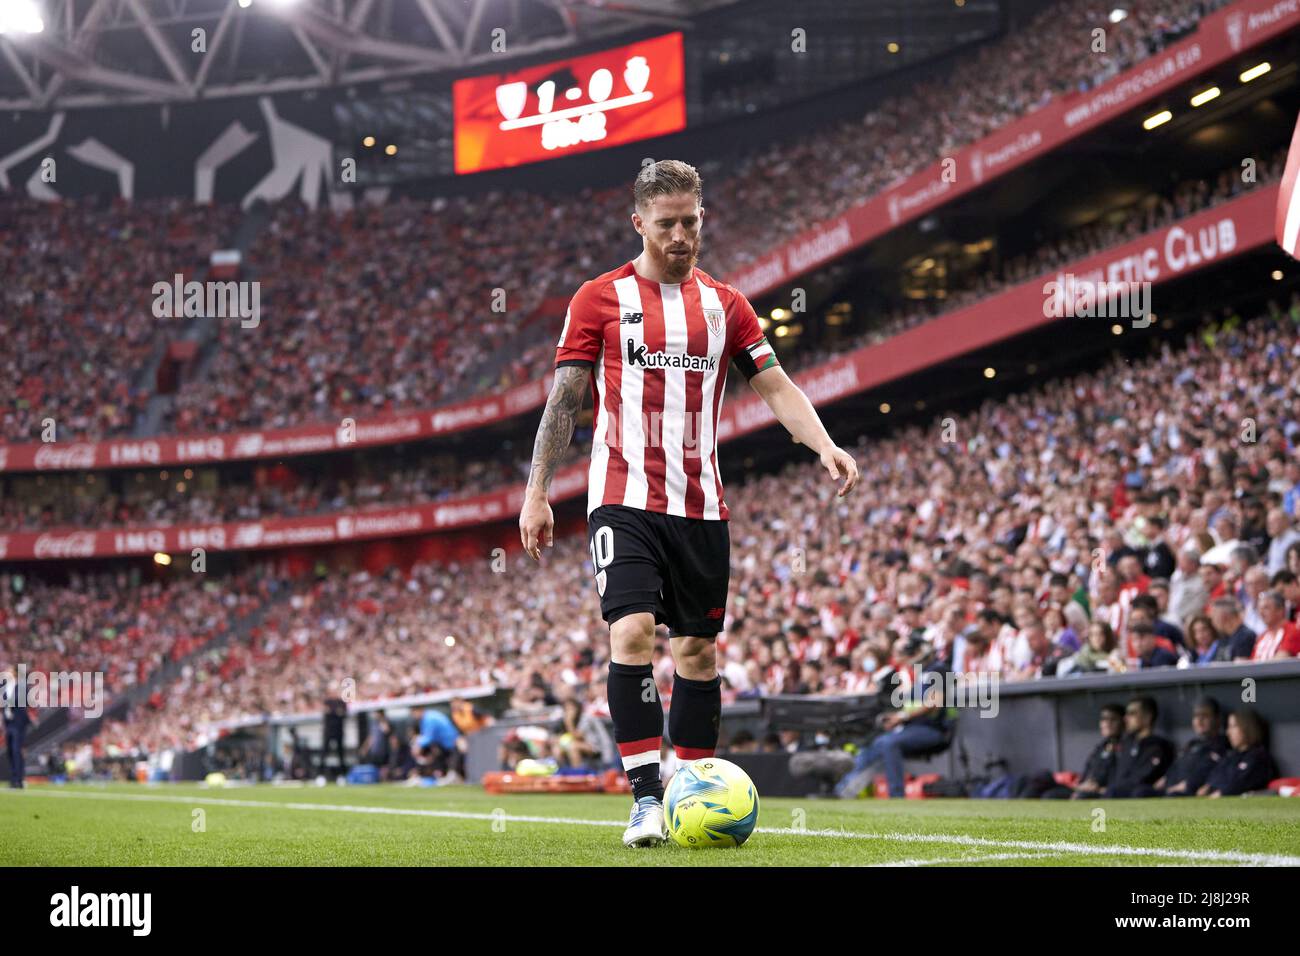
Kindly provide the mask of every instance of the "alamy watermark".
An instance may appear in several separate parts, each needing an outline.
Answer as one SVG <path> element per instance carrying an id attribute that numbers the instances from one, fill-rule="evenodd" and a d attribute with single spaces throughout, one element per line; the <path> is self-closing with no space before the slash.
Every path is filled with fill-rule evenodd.
<path id="1" fill-rule="evenodd" d="M 667 413 L 656 410 L 637 414 L 622 414 L 619 409 L 603 409 L 605 428 L 598 436 L 604 445 L 611 449 L 663 448 L 674 451 L 679 450 L 685 458 L 700 458 L 712 452 L 704 443 L 705 431 L 713 426 L 708 412 L 688 411 L 677 413 Z"/>
<path id="2" fill-rule="evenodd" d="M 104 700 L 104 672 L 53 671 L 28 670 L 25 664 L 19 664 L 16 671 L 0 671 L 0 703 L 3 707 L 34 708 L 77 708 L 87 717 L 96 718 L 102 716 Z"/>
<path id="3" fill-rule="evenodd" d="M 911 669 L 910 687 L 901 681 L 896 682 L 890 696 L 890 704 L 899 710 L 919 699 L 924 707 L 959 708 L 971 707 L 980 710 L 980 718 L 995 718 L 999 712 L 999 695 L 1000 679 L 998 673 L 982 673 L 959 674 L 949 671 L 941 672 L 923 669 L 920 664 L 914 664 Z"/>
<path id="4" fill-rule="evenodd" d="M 1080 278 L 1066 272 L 1045 283 L 1041 289 L 1044 296 L 1043 313 L 1046 318 L 1119 318 L 1132 319 L 1132 328 L 1147 328 L 1151 323 L 1151 297 L 1152 283 L 1148 281 L 1108 281 Z"/>
<path id="5" fill-rule="evenodd" d="M 260 323 L 260 281 L 231 281 L 185 282 L 182 274 L 176 273 L 171 281 L 158 281 L 151 288 L 154 295 L 152 314 L 157 318 L 239 318 L 242 328 L 256 328 Z"/>

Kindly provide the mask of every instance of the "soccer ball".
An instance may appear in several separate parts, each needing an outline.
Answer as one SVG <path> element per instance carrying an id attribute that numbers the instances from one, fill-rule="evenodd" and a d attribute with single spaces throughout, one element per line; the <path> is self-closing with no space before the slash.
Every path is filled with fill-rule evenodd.
<path id="1" fill-rule="evenodd" d="M 670 835 L 681 846 L 690 848 L 713 847 L 735 847 L 743 844 L 753 831 L 757 821 L 759 805 L 757 792 L 750 778 L 740 767 L 726 760 L 710 757 L 696 760 L 680 767 L 673 776 L 665 794 L 666 821 Z"/>

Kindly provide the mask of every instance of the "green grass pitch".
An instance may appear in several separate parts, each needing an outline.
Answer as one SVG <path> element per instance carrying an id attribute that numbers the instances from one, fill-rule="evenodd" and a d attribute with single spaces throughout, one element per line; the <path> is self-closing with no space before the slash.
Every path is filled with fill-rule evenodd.
<path id="1" fill-rule="evenodd" d="M 1277 798 L 1064 802 L 941 800 L 925 801 L 762 799 L 758 831 L 738 850 L 686 850 L 673 845 L 641 850 L 624 849 L 619 840 L 631 804 L 628 797 L 599 795 L 490 795 L 475 787 L 412 788 L 381 786 L 280 787 L 265 785 L 207 789 L 197 785 L 32 786 L 23 791 L 0 791 L 0 866 L 125 866 L 356 865 L 487 866 L 584 865 L 688 866 L 971 865 L 1007 866 L 1238 865 L 1300 865 L 1300 800 Z"/>

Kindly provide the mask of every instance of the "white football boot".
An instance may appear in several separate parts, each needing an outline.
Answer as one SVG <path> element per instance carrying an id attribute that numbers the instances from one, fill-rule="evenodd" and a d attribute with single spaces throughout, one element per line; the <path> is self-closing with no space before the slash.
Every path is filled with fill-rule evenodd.
<path id="1" fill-rule="evenodd" d="M 667 835 L 662 801 L 652 796 L 645 796 L 635 802 L 631 814 L 629 824 L 623 835 L 623 845 L 630 847 L 645 847 L 656 846 L 666 841 Z"/>

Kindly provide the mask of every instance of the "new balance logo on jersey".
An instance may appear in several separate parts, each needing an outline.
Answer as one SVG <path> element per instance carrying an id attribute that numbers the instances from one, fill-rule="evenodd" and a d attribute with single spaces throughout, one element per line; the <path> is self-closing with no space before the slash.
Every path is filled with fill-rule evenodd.
<path id="1" fill-rule="evenodd" d="M 679 284 L 651 282 L 637 275 L 634 262 L 630 261 L 582 285 L 571 301 L 556 350 L 556 366 L 591 365 L 593 402 L 591 462 L 587 500 L 589 514 L 604 503 L 708 521 L 729 520 L 717 460 L 719 418 L 730 363 L 748 379 L 776 362 L 751 305 L 739 291 L 697 269 L 691 278 Z"/>
<path id="2" fill-rule="evenodd" d="M 678 368 L 697 371 L 714 370 L 717 366 L 717 356 L 675 355 L 660 351 L 650 353 L 645 345 L 639 345 L 630 337 L 626 342 L 626 359 L 628 364 L 645 368 Z"/>

